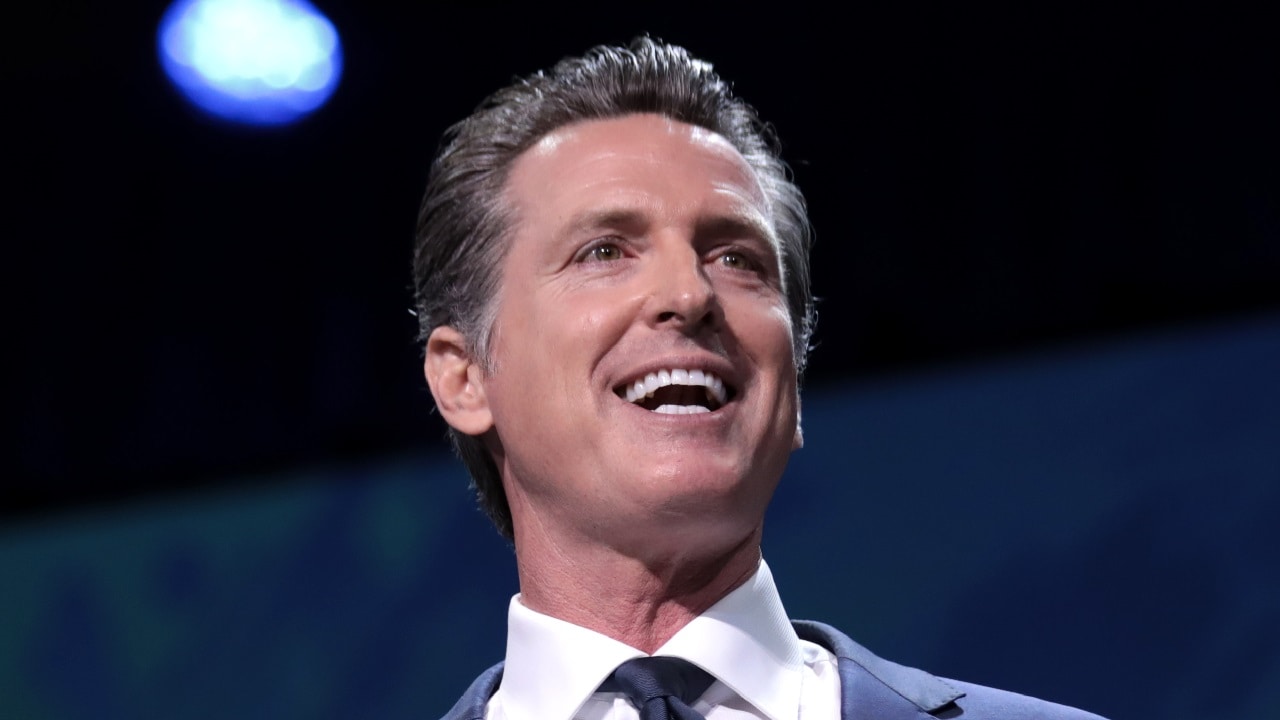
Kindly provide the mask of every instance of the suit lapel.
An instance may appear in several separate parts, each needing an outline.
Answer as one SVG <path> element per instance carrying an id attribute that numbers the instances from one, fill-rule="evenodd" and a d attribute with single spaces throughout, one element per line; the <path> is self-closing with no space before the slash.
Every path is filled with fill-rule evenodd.
<path id="1" fill-rule="evenodd" d="M 965 694 L 928 673 L 881 659 L 831 626 L 809 621 L 792 621 L 800 638 L 826 647 L 836 655 L 841 683 L 841 720 L 920 720 L 920 716 L 935 713 Z"/>

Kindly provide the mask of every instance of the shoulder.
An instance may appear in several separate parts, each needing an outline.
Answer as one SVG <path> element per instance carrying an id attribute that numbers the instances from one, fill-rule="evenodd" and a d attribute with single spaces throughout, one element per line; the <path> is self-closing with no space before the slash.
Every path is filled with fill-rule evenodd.
<path id="1" fill-rule="evenodd" d="M 965 682 L 939 678 L 921 670 L 900 665 L 879 657 L 829 625 L 808 621 L 792 621 L 800 638 L 824 646 L 836 656 L 842 695 L 842 718 L 880 717 L 917 717 L 920 711 L 938 718 L 962 718 L 966 720 L 1102 720 L 1097 715 L 1066 706 L 1010 692 Z"/>
<path id="2" fill-rule="evenodd" d="M 503 663 L 499 663 L 479 675 L 454 706 L 441 720 L 485 720 L 488 701 L 496 691 L 502 677 Z"/>
<path id="3" fill-rule="evenodd" d="M 1084 720 L 1103 720 L 1100 716 L 1080 709 L 1007 691 L 955 680 L 944 680 L 965 694 L 953 702 L 959 710 L 954 717 L 963 717 L 967 720 Z M 953 717 L 944 712 L 937 714 L 941 718 Z"/>

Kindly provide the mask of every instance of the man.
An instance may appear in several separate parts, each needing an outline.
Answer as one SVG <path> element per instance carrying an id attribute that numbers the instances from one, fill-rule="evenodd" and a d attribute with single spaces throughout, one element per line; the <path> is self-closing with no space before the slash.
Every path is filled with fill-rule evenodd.
<path id="1" fill-rule="evenodd" d="M 919 718 L 1087 718 L 1087 713 L 1001 691 L 940 679 L 881 660 L 829 626 L 788 620 L 760 551 L 763 515 L 792 450 L 802 445 L 798 388 L 814 320 L 808 277 L 808 228 L 802 196 L 789 180 L 770 132 L 709 68 L 679 48 L 640 38 L 628 48 L 602 47 L 501 90 L 449 132 L 431 173 L 419 223 L 415 275 L 427 381 L 487 512 L 515 548 L 521 591 L 510 603 L 507 659 L 478 679 L 447 717 L 498 720 L 597 718 Z"/>

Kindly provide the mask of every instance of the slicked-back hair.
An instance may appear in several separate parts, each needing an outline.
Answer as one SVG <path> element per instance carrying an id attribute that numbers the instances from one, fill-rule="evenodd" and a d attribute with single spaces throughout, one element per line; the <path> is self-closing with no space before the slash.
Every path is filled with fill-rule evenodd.
<path id="1" fill-rule="evenodd" d="M 549 133 L 578 122 L 650 112 L 715 132 L 728 140 L 752 167 L 765 192 L 780 247 L 784 287 L 789 308 L 797 374 L 803 371 L 816 318 L 809 280 L 810 229 L 804 198 L 791 179 L 772 128 L 761 122 L 753 108 L 737 98 L 707 63 L 692 57 L 685 49 L 643 36 L 627 46 L 597 46 L 579 58 L 565 58 L 548 71 L 536 73 L 492 94 L 468 117 L 447 130 L 432 168 L 418 219 L 413 269 L 420 342 L 424 343 L 436 326 L 449 325 L 465 336 L 469 355 L 488 373 L 496 366 L 489 349 L 499 300 L 500 268 L 509 244 L 512 216 L 503 193 L 515 159 Z M 480 505 L 505 538 L 514 540 L 510 510 L 496 463 L 480 438 L 449 429 L 452 444 L 470 473 Z"/>

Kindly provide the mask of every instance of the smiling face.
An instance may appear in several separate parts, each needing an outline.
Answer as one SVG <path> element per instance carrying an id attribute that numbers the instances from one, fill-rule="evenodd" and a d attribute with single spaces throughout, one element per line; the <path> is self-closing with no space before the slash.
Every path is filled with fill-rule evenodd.
<path id="1" fill-rule="evenodd" d="M 470 416 L 469 433 L 486 432 L 512 509 L 518 548 L 528 528 L 613 545 L 652 541 L 657 530 L 679 542 L 741 539 L 757 529 L 797 436 L 797 381 L 789 315 L 767 201 L 749 165 L 720 135 L 656 115 L 634 115 L 574 124 L 551 133 L 517 159 L 507 183 L 506 201 L 514 216 L 509 250 L 503 262 L 489 373 L 473 368 L 470 377 L 483 399 L 482 414 Z"/>

